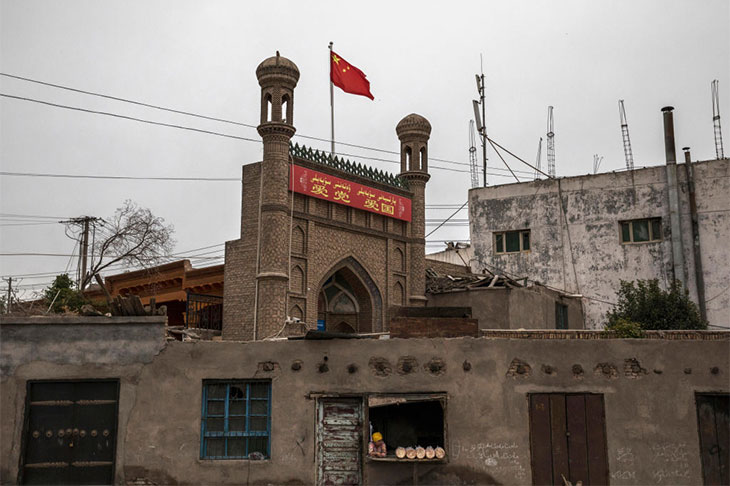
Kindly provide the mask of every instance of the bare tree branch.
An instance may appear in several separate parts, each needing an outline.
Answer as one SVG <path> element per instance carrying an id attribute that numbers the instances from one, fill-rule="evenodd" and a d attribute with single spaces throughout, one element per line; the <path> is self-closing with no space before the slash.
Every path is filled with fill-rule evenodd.
<path id="1" fill-rule="evenodd" d="M 164 218 L 156 217 L 149 209 L 140 207 L 128 199 L 106 223 L 103 232 L 98 232 L 99 236 L 94 245 L 94 251 L 99 259 L 83 278 L 82 289 L 104 270 L 112 265 L 119 263 L 128 266 L 141 266 L 145 268 L 157 265 L 168 258 L 172 252 L 175 242 L 172 237 L 174 230 L 173 225 L 164 225 Z"/>

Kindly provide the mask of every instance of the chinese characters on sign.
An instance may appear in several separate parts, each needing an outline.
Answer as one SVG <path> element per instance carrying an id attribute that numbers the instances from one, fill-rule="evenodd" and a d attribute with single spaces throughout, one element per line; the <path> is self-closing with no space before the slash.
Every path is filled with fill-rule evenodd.
<path id="1" fill-rule="evenodd" d="M 290 181 L 290 189 L 294 192 L 379 214 L 406 221 L 411 221 L 411 202 L 409 198 L 393 194 L 296 165 L 292 165 L 292 171 Z"/>

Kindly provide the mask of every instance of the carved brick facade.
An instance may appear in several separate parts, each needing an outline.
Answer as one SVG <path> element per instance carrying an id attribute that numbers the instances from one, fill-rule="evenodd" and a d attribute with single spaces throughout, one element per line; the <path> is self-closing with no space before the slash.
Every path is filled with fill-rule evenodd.
<path id="1" fill-rule="evenodd" d="M 429 178 L 427 170 L 427 144 L 431 128 L 426 118 L 413 114 L 406 117 L 395 128 L 401 143 L 401 180 L 361 166 L 338 161 L 332 164 L 321 163 L 322 154 L 312 157 L 291 154 L 289 141 L 295 130 L 293 123 L 293 91 L 299 76 L 298 67 L 278 54 L 261 63 L 256 72 L 262 89 L 261 123 L 258 129 L 264 143 L 263 161 L 243 166 L 242 178 L 241 239 L 226 242 L 223 339 L 260 340 L 280 334 L 287 317 L 300 319 L 310 328 L 317 328 L 318 319 L 330 331 L 380 332 L 387 329 L 389 307 L 395 305 L 425 305 L 425 185 Z M 288 185 L 292 164 L 407 199 L 412 209 L 410 222 L 290 191 Z"/>

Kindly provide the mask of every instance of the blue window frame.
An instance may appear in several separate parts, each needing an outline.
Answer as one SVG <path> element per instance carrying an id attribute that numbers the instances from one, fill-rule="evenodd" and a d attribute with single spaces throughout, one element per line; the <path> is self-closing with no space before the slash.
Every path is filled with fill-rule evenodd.
<path id="1" fill-rule="evenodd" d="M 260 453 L 265 458 L 270 458 L 271 403 L 271 381 L 220 381 L 204 380 L 203 385 L 203 397 L 201 435 L 201 459 L 246 459 L 253 453 Z"/>

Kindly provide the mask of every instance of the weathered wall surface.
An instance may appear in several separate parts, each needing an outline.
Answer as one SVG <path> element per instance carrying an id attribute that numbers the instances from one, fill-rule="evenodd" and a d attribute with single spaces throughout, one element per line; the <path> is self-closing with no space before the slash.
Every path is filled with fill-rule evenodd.
<path id="1" fill-rule="evenodd" d="M 603 328 L 606 311 L 615 300 L 620 280 L 658 279 L 665 287 L 673 277 L 666 171 L 664 165 L 638 170 L 472 189 L 469 194 L 471 243 L 475 253 L 471 271 L 478 273 L 485 268 L 531 278 L 542 283 L 585 296 L 586 328 Z M 730 238 L 730 159 L 693 163 L 695 181 L 705 286 L 709 323 L 730 328 L 730 273 L 725 242 Z M 687 183 L 683 165 L 679 163 L 680 207 L 686 282 L 692 298 L 697 301 Z M 662 241 L 638 244 L 621 244 L 619 221 L 661 216 L 663 236 Z M 493 252 L 493 232 L 531 229 L 531 252 L 498 255 Z"/>
<path id="2" fill-rule="evenodd" d="M 22 445 L 22 428 L 25 410 L 27 381 L 33 379 L 119 379 L 121 383 L 119 407 L 119 430 L 125 430 L 130 411 L 135 405 L 138 377 L 144 368 L 164 349 L 166 317 L 53 317 L 0 318 L 0 408 L 1 414 L 0 435 L 4 440 L 0 441 L 0 484 L 13 484 L 17 481 L 19 456 Z M 125 441 L 120 438 L 117 442 L 117 457 L 124 457 Z"/>
<path id="3" fill-rule="evenodd" d="M 613 485 L 668 484 L 698 484 L 702 482 L 694 392 L 728 392 L 728 341 L 489 339 L 485 338 L 235 342 L 170 342 L 160 353 L 136 351 L 136 363 L 93 354 L 95 345 L 60 327 L 55 341 L 40 341 L 29 358 L 16 359 L 17 366 L 0 380 L 2 415 L 0 454 L 3 458 L 0 482 L 13 483 L 17 476 L 27 379 L 120 378 L 119 441 L 117 448 L 116 483 L 142 478 L 162 484 L 312 484 L 315 480 L 316 393 L 347 394 L 422 392 L 446 392 L 447 464 L 418 465 L 419 484 L 528 484 L 531 480 L 527 397 L 529 393 L 580 392 L 604 394 L 609 468 Z M 272 380 L 271 460 L 200 460 L 202 380 L 207 379 L 244 379 L 263 378 Z M 413 473 L 411 464 L 366 462 L 364 473 L 369 484 L 410 483 Z M 85 361 L 69 361 L 55 346 L 72 344 Z M 419 364 L 408 374 L 396 365 L 406 355 Z M 434 373 L 425 365 L 437 358 L 446 365 Z M 378 368 L 371 365 L 371 358 L 382 358 L 390 365 Z M 529 365 L 515 373 L 515 358 Z M 299 359 L 302 365 L 298 372 L 290 366 Z M 264 362 L 273 363 L 273 371 L 264 371 Z"/>
<path id="4" fill-rule="evenodd" d="M 5 377 L 13 374 L 16 368 L 32 361 L 79 365 L 119 365 L 147 363 L 165 346 L 165 335 L 164 328 L 168 319 L 164 316 L 140 317 L 108 317 L 51 316 L 3 318 L 0 327 L 0 375 Z"/>
<path id="5" fill-rule="evenodd" d="M 556 302 L 568 306 L 568 328 L 573 329 L 584 329 L 581 300 L 573 298 L 561 298 L 559 293 L 540 286 L 534 286 L 529 288 L 513 289 L 502 287 L 486 288 L 486 287 L 452 291 L 440 293 L 428 294 L 428 306 L 438 307 L 440 306 L 471 307 L 473 317 L 479 320 L 479 329 L 556 329 Z"/>

